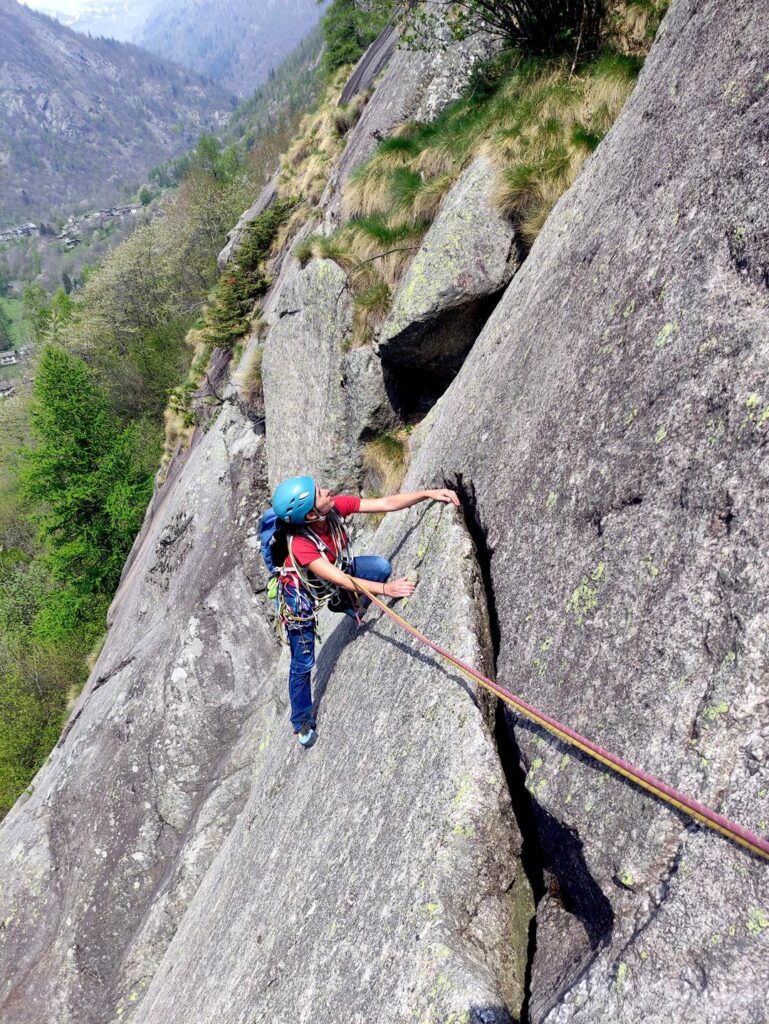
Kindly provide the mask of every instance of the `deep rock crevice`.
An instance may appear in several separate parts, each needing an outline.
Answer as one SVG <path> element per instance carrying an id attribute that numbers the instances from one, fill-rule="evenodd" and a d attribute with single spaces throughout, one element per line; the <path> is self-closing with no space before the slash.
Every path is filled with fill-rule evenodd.
<path id="1" fill-rule="evenodd" d="M 534 799 L 526 784 L 526 763 L 511 715 L 502 701 L 497 699 L 492 707 L 490 725 L 510 796 L 511 806 L 522 840 L 520 863 L 532 892 L 535 908 L 528 927 L 528 952 L 524 982 L 524 995 L 519 1024 L 525 1024 L 542 1019 L 544 1009 L 554 1002 L 555 991 L 536 995 L 534 973 L 539 911 L 546 899 L 577 920 L 586 935 L 586 956 L 569 971 L 569 982 L 573 981 L 574 967 L 581 973 L 612 932 L 614 916 L 610 902 L 593 878 L 585 861 L 580 837 L 560 822 Z M 466 527 L 472 539 L 486 597 L 492 646 L 490 661 L 494 677 L 502 639 L 502 625 L 499 617 L 492 573 L 493 548 L 488 545 L 487 531 L 483 523 L 473 482 L 459 474 L 453 481 L 446 481 L 460 496 Z M 530 1012 L 533 996 L 537 1005 L 537 1012 Z"/>

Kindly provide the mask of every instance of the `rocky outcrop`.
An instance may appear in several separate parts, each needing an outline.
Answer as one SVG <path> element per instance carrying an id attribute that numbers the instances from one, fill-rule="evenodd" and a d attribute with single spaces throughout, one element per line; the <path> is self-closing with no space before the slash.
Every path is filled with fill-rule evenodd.
<path id="1" fill-rule="evenodd" d="M 339 222 L 341 215 L 341 191 L 351 172 L 371 156 L 381 140 L 390 134 L 395 126 L 406 120 L 432 120 L 451 100 L 456 99 L 464 88 L 474 64 L 494 51 L 495 43 L 484 36 L 476 35 L 465 40 L 449 42 L 423 49 L 397 48 L 392 56 L 376 90 L 364 109 L 359 121 L 349 134 L 345 150 L 331 173 L 321 204 L 327 211 L 327 222 L 332 225 Z"/>
<path id="2" fill-rule="evenodd" d="M 487 319 L 500 292 L 509 282 L 519 262 L 512 223 L 494 209 L 491 198 L 496 172 L 487 157 L 479 157 L 466 170 L 446 196 L 436 217 L 396 291 L 392 310 L 379 335 L 378 350 L 382 359 L 400 366 L 426 369 L 451 379 Z"/>
<path id="3" fill-rule="evenodd" d="M 316 687 L 321 741 L 308 753 L 287 745 L 283 720 L 256 774 L 251 799 L 186 915 L 136 1019 L 143 1024 L 249 1019 L 260 1023 L 287 1020 L 325 1024 L 347 1021 L 463 1020 L 471 1007 L 476 1019 L 498 1024 L 517 1019 L 523 991 L 528 883 L 517 867 L 518 838 L 503 773 L 478 700 L 461 677 L 421 655 L 405 658 L 404 636 L 377 612 L 361 630 L 346 618 L 320 647 Z M 377 549 L 393 559 L 396 574 L 418 567 L 423 582 L 407 608 L 411 619 L 477 665 L 485 662 L 490 647 L 483 589 L 470 540 L 457 514 L 442 506 L 422 507 L 390 517 L 377 536 Z"/>
<path id="4" fill-rule="evenodd" d="M 303 270 L 294 260 L 279 289 L 269 303 L 270 328 L 265 339 L 262 369 L 265 397 L 269 481 L 272 488 L 284 477 L 308 472 L 338 489 L 357 489 L 360 472 L 360 444 L 364 438 L 382 432 L 397 421 L 387 394 L 381 366 L 371 349 L 349 349 L 352 322 L 352 302 L 345 272 L 330 260 L 312 260 Z"/>
<path id="5" fill-rule="evenodd" d="M 395 49 L 400 33 L 397 24 L 388 24 L 371 44 L 360 58 L 345 84 L 339 99 L 339 105 L 343 106 L 350 102 L 354 96 L 364 92 L 372 86 L 377 76 L 387 64 Z"/>
<path id="6" fill-rule="evenodd" d="M 263 499 L 263 440 L 229 407 L 200 440 L 184 469 L 154 508 L 112 606 L 110 636 L 58 745 L 24 797 L 4 820 L 0 842 L 3 869 L 0 890 L 0 1015 L 4 1021 L 77 1022 L 125 1019 L 139 1001 L 186 907 L 243 805 L 259 741 L 254 738 L 270 709 L 254 698 L 268 686 L 277 651 L 249 579 L 255 576 L 254 523 Z"/>
<path id="7" fill-rule="evenodd" d="M 483 549 L 497 628 L 499 677 L 536 705 L 757 832 L 766 833 L 769 753 L 766 635 L 769 591 L 766 555 L 767 344 L 767 167 L 760 159 L 768 96 L 761 70 L 767 27 L 752 3 L 678 1 L 668 15 L 628 106 L 569 193 L 562 198 L 443 400 L 406 485 L 445 480 L 460 487 Z M 675 813 L 528 728 L 515 726 L 538 830 L 541 871 L 555 893 L 539 904 L 530 1011 L 535 1022 L 762 1020 L 769 975 L 766 866 L 714 834 L 692 829 Z"/>
<path id="8" fill-rule="evenodd" d="M 224 269 L 237 252 L 240 247 L 249 224 L 270 207 L 277 197 L 279 171 L 276 171 L 264 187 L 255 201 L 240 217 L 236 224 L 227 235 L 227 243 L 219 254 L 217 263 L 220 270 Z"/>

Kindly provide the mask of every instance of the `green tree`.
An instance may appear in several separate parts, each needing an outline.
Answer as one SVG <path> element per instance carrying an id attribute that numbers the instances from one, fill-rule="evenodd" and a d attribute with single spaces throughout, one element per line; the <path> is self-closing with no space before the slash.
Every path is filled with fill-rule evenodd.
<path id="1" fill-rule="evenodd" d="M 13 347 L 13 342 L 11 330 L 11 323 L 2 305 L 0 305 L 0 351 L 4 351 Z"/>
<path id="2" fill-rule="evenodd" d="M 59 287 L 51 298 L 47 314 L 48 325 L 47 332 L 47 340 L 58 344 L 62 341 L 74 313 L 75 303 L 64 287 Z"/>
<path id="3" fill-rule="evenodd" d="M 29 283 L 24 286 L 22 294 L 22 318 L 27 321 L 31 328 L 34 340 L 40 343 L 44 338 L 50 325 L 50 319 L 51 313 L 49 297 L 42 287 L 34 283 Z"/>
<path id="4" fill-rule="evenodd" d="M 266 292 L 270 282 L 265 275 L 265 263 L 277 233 L 296 205 L 295 199 L 278 200 L 247 226 L 243 240 L 234 261 L 222 273 L 205 313 L 205 337 L 213 345 L 228 349 L 247 331 L 250 317 L 257 299 Z"/>
<path id="5" fill-rule="evenodd" d="M 36 446 L 27 450 L 23 478 L 25 494 L 37 504 L 40 531 L 47 550 L 46 562 L 58 587 L 49 594 L 35 624 L 39 635 L 54 637 L 80 631 L 93 636 L 102 628 L 101 618 L 114 589 L 151 494 L 152 478 L 147 459 L 157 460 L 159 446 L 147 451 L 146 438 L 134 424 L 122 430 L 93 371 L 80 359 L 51 344 L 41 354 L 34 384 L 30 420 Z"/>

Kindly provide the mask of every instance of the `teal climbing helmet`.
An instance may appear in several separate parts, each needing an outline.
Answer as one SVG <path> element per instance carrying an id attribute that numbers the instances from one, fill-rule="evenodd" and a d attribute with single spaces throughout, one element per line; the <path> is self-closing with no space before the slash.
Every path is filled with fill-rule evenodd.
<path id="1" fill-rule="evenodd" d="M 277 517 L 287 523 L 300 524 L 304 522 L 307 515 L 314 508 L 315 502 L 316 488 L 314 479 L 309 476 L 287 478 L 276 488 L 272 497 L 272 506 Z"/>

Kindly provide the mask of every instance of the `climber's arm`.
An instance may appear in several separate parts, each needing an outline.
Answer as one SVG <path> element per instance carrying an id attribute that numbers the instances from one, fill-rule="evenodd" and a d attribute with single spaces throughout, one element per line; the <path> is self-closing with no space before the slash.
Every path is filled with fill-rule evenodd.
<path id="1" fill-rule="evenodd" d="M 446 489 L 437 489 L 403 493 L 377 498 L 362 498 L 359 512 L 391 512 L 407 508 L 424 500 L 432 500 L 445 502 L 460 506 L 458 495 L 454 491 Z"/>
<path id="2" fill-rule="evenodd" d="M 324 558 L 316 558 L 306 567 L 316 575 L 333 583 L 339 587 L 349 591 L 356 591 L 355 583 L 359 582 L 373 594 L 388 597 L 407 597 L 415 591 L 415 583 L 405 578 L 391 580 L 383 583 L 378 581 L 360 580 L 344 573 Z"/>

